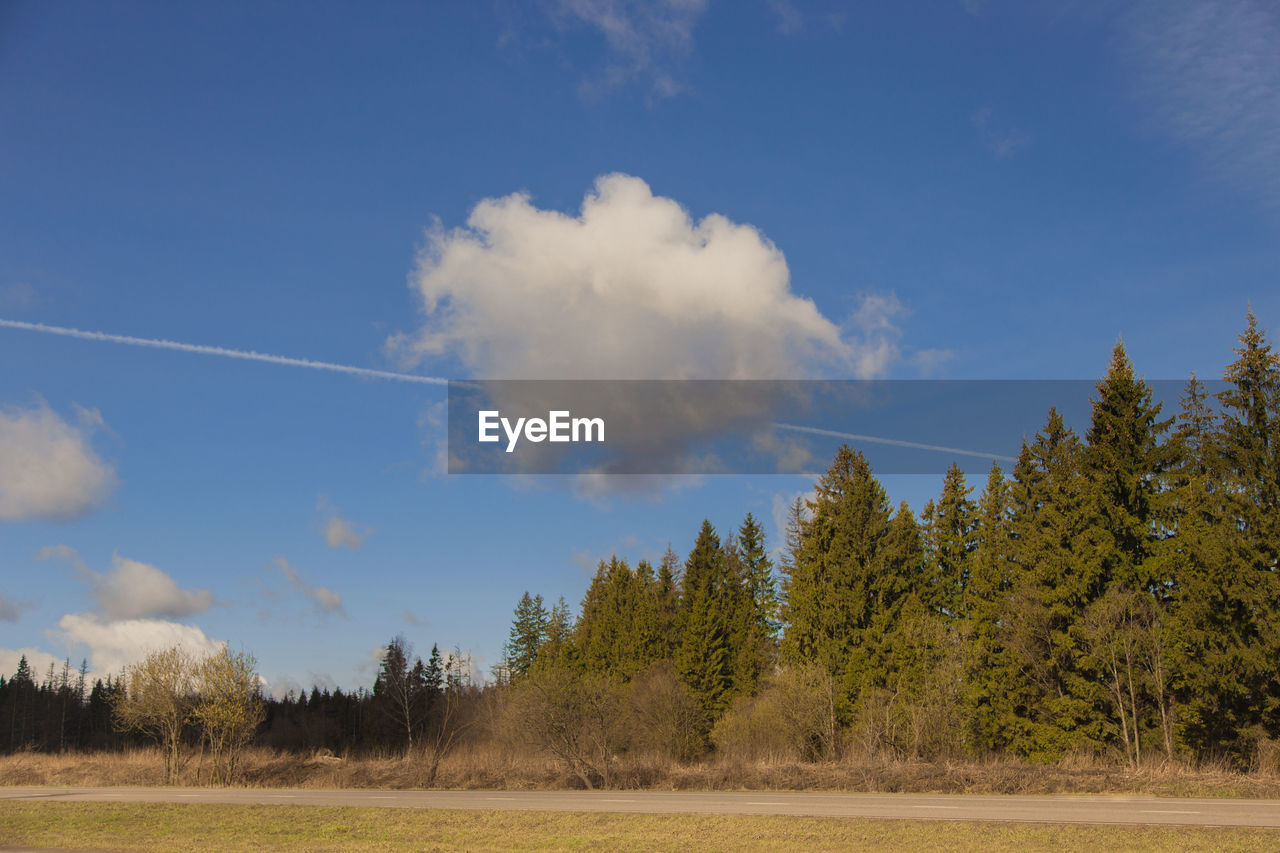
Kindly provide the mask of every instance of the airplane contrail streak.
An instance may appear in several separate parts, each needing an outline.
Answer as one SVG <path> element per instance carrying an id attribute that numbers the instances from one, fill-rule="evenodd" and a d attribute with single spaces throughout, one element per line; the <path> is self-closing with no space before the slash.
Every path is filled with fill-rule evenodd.
<path id="1" fill-rule="evenodd" d="M 443 386 L 450 384 L 448 379 L 367 368 L 214 346 L 192 344 L 162 339 L 143 338 L 0 318 L 0 327 L 4 327 L 80 339 L 209 355 L 326 371 L 377 379 Z M 1015 458 L 1010 456 L 882 437 L 850 433 L 784 423 L 773 423 L 775 428 L 816 435 L 931 451 L 1013 462 Z"/>
<path id="2" fill-rule="evenodd" d="M 881 437 L 836 431 L 813 427 L 781 423 L 773 423 L 775 428 L 810 434 L 888 445 L 921 450 L 941 452 L 1012 462 L 1017 462 L 1016 457 L 997 454 Z"/>
<path id="3" fill-rule="evenodd" d="M 449 380 L 442 378 L 379 370 L 221 347 L 183 343 L 169 340 L 144 338 L 83 330 L 37 323 L 0 319 L 0 326 L 80 339 L 180 351 L 204 355 L 216 356 L 343 373 L 370 378 L 435 385 L 447 385 Z"/>

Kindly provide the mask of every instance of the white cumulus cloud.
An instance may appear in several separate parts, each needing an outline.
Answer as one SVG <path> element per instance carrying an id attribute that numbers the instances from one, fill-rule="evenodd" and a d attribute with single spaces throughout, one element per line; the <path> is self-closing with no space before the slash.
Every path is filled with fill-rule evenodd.
<path id="1" fill-rule="evenodd" d="M 784 253 L 755 228 L 713 213 L 696 222 L 676 200 L 655 195 L 642 179 L 613 173 L 599 178 L 576 216 L 534 207 L 528 195 L 519 193 L 478 203 L 463 229 L 433 229 L 412 279 L 428 320 L 418 332 L 392 337 L 389 348 L 411 362 L 442 355 L 456 355 L 475 377 L 518 379 L 770 379 L 865 376 L 884 370 L 895 336 L 888 326 L 844 329 L 821 313 L 812 301 L 793 292 Z M 871 312 L 884 317 L 883 305 Z"/>
<path id="2" fill-rule="evenodd" d="M 140 660 L 153 651 L 178 645 L 195 654 L 208 655 L 215 653 L 222 647 L 222 643 L 211 639 L 197 626 L 156 619 L 138 619 L 108 620 L 92 613 L 74 613 L 64 615 L 59 622 L 58 638 L 71 649 L 86 648 L 91 669 L 98 674 L 116 674 L 124 667 Z"/>
<path id="3" fill-rule="evenodd" d="M 92 433 L 104 425 L 97 410 L 80 410 L 77 425 L 66 421 L 41 401 L 32 407 L 0 409 L 0 521 L 66 520 L 78 517 L 101 505 L 115 487 L 117 480 L 113 467 L 100 458 L 89 443 Z"/>

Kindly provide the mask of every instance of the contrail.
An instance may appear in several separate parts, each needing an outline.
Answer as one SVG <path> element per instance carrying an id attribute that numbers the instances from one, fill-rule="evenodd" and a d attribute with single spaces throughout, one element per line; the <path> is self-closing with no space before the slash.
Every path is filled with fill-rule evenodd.
<path id="1" fill-rule="evenodd" d="M 842 432 L 812 427 L 782 423 L 773 423 L 775 428 L 810 434 L 889 445 L 921 450 L 941 452 L 1012 462 L 1017 462 L 1016 457 L 901 440 Z"/>
<path id="2" fill-rule="evenodd" d="M 87 340 L 100 341 L 262 362 L 274 364 L 337 372 L 370 378 L 435 385 L 448 385 L 448 379 L 372 369 L 221 347 L 191 344 L 161 339 L 152 339 L 90 331 L 44 324 L 0 319 L 0 326 Z"/>
<path id="3" fill-rule="evenodd" d="M 335 372 L 378 379 L 434 385 L 449 385 L 449 379 L 381 370 L 261 353 L 254 351 L 185 343 L 162 339 L 143 338 L 0 318 L 0 326 L 85 340 L 98 341 L 224 357 Z M 1016 457 L 874 436 L 856 434 L 783 423 L 773 423 L 776 428 L 817 435 L 939 452 L 1012 462 L 1016 462 Z"/>

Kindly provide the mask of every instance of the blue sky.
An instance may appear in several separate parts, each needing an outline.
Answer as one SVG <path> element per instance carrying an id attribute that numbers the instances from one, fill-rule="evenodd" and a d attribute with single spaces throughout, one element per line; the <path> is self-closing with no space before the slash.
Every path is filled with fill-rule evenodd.
<path id="1" fill-rule="evenodd" d="M 865 3 L 553 0 L 430 4 L 6 4 L 0 7 L 0 318 L 443 377 L 792 376 L 1085 379 L 1101 374 L 1118 335 L 1147 377 L 1219 376 L 1249 305 L 1275 329 L 1280 239 L 1280 12 L 1261 0 L 1106 3 Z M 72 338 L 3 326 L 0 344 L 0 672 L 24 650 L 40 664 L 67 656 L 109 671 L 148 643 L 225 641 L 254 653 L 272 686 L 371 683 L 371 654 L 398 631 L 425 653 L 433 642 L 470 651 L 485 669 L 497 660 L 515 602 L 525 588 L 577 604 L 595 559 L 688 550 L 703 516 L 724 530 L 750 511 L 772 523 L 776 506 L 808 486 L 800 477 L 707 478 L 632 496 L 541 482 L 438 474 L 441 388 Z M 922 506 L 938 478 L 886 478 L 893 497 Z"/>

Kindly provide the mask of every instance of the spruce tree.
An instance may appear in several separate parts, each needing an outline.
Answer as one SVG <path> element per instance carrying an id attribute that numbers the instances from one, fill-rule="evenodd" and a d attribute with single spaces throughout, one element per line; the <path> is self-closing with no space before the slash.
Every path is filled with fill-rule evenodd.
<path id="1" fill-rule="evenodd" d="M 673 657 L 680 640 L 680 626 L 681 572 L 680 559 L 669 544 L 660 563 L 657 575 L 655 591 L 659 642 L 659 652 L 656 659 Z"/>
<path id="2" fill-rule="evenodd" d="M 534 668 L 540 670 L 567 668 L 575 668 L 578 664 L 578 655 L 574 645 L 573 632 L 569 608 L 562 596 L 549 612 L 546 626 L 545 639 L 540 648 Z"/>
<path id="3" fill-rule="evenodd" d="M 523 594 L 514 611 L 514 618 L 504 652 L 504 659 L 509 679 L 515 681 L 529 672 L 537 658 L 539 650 L 546 637 L 548 616 L 541 595 L 531 596 L 526 590 Z"/>
<path id="4" fill-rule="evenodd" d="M 1239 525 L 1252 552 L 1253 567 L 1260 571 L 1274 572 L 1277 567 L 1277 550 L 1280 546 L 1280 357 L 1274 352 L 1251 309 L 1247 318 L 1247 328 L 1239 337 L 1239 346 L 1234 350 L 1238 358 L 1225 369 L 1227 388 L 1218 395 L 1222 410 L 1222 432 L 1220 448 L 1223 475 L 1229 492 L 1237 498 L 1236 507 Z"/>
<path id="5" fill-rule="evenodd" d="M 972 490 L 966 484 L 963 472 L 953 463 L 945 474 L 941 496 L 936 504 L 930 501 L 925 510 L 925 537 L 928 554 L 927 576 L 919 590 L 920 599 L 926 606 L 950 619 L 957 620 L 964 616 L 966 590 L 969 582 L 971 556 L 975 548 L 975 506 L 968 496 Z"/>
<path id="6" fill-rule="evenodd" d="M 1280 655 L 1280 581 L 1277 577 L 1277 558 L 1280 546 L 1280 362 L 1251 310 L 1234 359 L 1225 371 L 1226 389 L 1217 396 L 1221 409 L 1221 429 L 1216 451 L 1223 522 L 1218 532 L 1223 552 L 1210 568 L 1225 613 L 1215 643 L 1227 654 L 1229 668 L 1224 678 L 1214 684 L 1214 700 L 1197 718 L 1205 731 L 1189 726 L 1189 736 L 1206 736 L 1211 742 L 1236 736 L 1234 751 L 1238 751 L 1259 732 L 1280 733 L 1280 673 L 1274 663 Z"/>
<path id="7" fill-rule="evenodd" d="M 776 656 L 776 643 L 778 603 L 777 589 L 773 574 L 773 564 L 767 553 L 763 528 L 749 512 L 738 531 L 736 553 L 741 569 L 741 587 L 740 604 L 735 621 L 735 632 L 738 638 L 735 643 L 735 678 L 737 690 L 743 693 L 753 692 L 764 674 L 772 670 Z"/>
<path id="8" fill-rule="evenodd" d="M 726 559 L 720 540 L 710 522 L 704 520 L 694 547 L 686 561 L 683 582 L 681 641 L 674 659 L 677 672 L 694 692 L 706 712 L 713 717 L 724 709 L 731 689 L 733 672 L 726 610 L 724 606 L 727 593 Z"/>
<path id="9" fill-rule="evenodd" d="M 998 464 L 993 463 L 983 492 L 977 504 L 974 531 L 974 542 L 964 608 L 966 625 L 963 630 L 967 645 L 966 676 L 963 696 L 968 723 L 967 740 L 979 752 L 995 751 L 1014 739 L 1014 730 L 1018 727 L 1015 696 L 1018 681 L 1002 638 L 1002 620 L 1009 616 L 1008 599 L 1014 571 L 1013 541 L 1010 520 L 1012 500 L 1009 483 Z"/>
<path id="10" fill-rule="evenodd" d="M 1106 582 L 1117 581 L 1129 589 L 1163 595 L 1164 579 L 1156 576 L 1151 558 L 1156 540 L 1155 519 L 1157 495 L 1166 461 L 1161 439 L 1170 422 L 1159 420 L 1161 405 L 1152 401 L 1151 389 L 1146 382 L 1136 377 L 1122 343 L 1116 343 L 1106 377 L 1098 383 L 1082 466 L 1089 485 L 1095 512 L 1107 536 L 1100 541 L 1101 553 L 1097 554 Z"/>
<path id="11" fill-rule="evenodd" d="M 1018 753 L 1039 760 L 1056 760 L 1071 751 L 1101 748 L 1107 737 L 1106 695 L 1089 670 L 1079 628 L 1084 609 L 1101 595 L 1106 581 L 1099 559 L 1103 529 L 1081 473 L 1083 446 L 1055 408 L 1051 410 L 1045 427 L 1021 453 L 1014 470 L 1012 530 L 1017 564 L 1002 625 L 1001 640 L 1010 653 L 1010 688 L 1020 698 L 1011 746 Z"/>
<path id="12" fill-rule="evenodd" d="M 783 657 L 794 663 L 816 663 L 846 684 L 846 699 L 860 681 L 877 611 L 888 605 L 902 579 L 885 575 L 882 551 L 890 530 L 890 513 L 886 494 L 862 454 L 845 445 L 841 448 L 815 488 L 816 498 L 808 504 L 810 516 L 803 524 L 800 546 L 787 580 L 787 598 L 784 613 Z"/>

